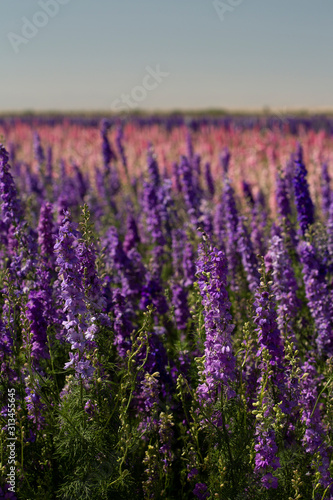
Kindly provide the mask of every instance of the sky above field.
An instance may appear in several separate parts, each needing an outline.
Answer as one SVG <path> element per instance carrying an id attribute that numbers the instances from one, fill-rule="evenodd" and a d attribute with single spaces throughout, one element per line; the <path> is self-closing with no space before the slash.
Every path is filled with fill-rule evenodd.
<path id="1" fill-rule="evenodd" d="M 266 106 L 282 112 L 288 109 L 333 108 L 333 67 L 332 60 L 333 38 L 333 0 L 327 0 L 94 0 L 0 0 L 0 111 L 15 110 L 107 110 L 113 111 L 221 108 L 228 109 L 261 109 Z"/>

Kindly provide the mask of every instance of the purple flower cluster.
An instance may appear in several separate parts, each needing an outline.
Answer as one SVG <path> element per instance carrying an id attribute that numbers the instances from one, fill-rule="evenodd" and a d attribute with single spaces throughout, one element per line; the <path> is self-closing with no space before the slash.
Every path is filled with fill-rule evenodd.
<path id="1" fill-rule="evenodd" d="M 281 333 L 290 335 L 295 343 L 295 338 L 293 326 L 293 321 L 300 307 L 300 302 L 297 296 L 298 287 L 293 269 L 291 260 L 284 245 L 282 238 L 278 236 L 274 236 L 271 240 L 269 249 L 265 257 L 266 272 L 272 272 L 273 282 L 272 288 L 277 304 L 277 324 Z"/>
<path id="2" fill-rule="evenodd" d="M 301 241 L 298 247 L 298 251 L 302 267 L 303 277 L 308 305 L 315 323 L 317 331 L 316 342 L 319 353 L 325 353 L 329 355 L 333 355 L 333 334 L 332 313 L 330 303 L 330 296 L 328 287 L 324 277 L 320 274 L 320 263 L 316 254 L 316 250 L 314 246 L 307 242 Z"/>
<path id="3" fill-rule="evenodd" d="M 297 211 L 297 218 L 300 226 L 301 232 L 304 235 L 308 228 L 314 221 L 314 206 L 310 194 L 309 190 L 309 186 L 306 178 L 307 176 L 307 171 L 303 161 L 301 148 L 300 147 L 295 160 L 294 189 L 295 196 L 295 200 Z"/>
<path id="4" fill-rule="evenodd" d="M 230 304 L 226 289 L 227 279 L 227 264 L 225 254 L 213 247 L 207 248 L 203 243 L 199 247 L 199 257 L 197 261 L 197 281 L 202 299 L 206 335 L 204 361 L 204 367 L 201 377 L 201 382 L 198 388 L 198 393 L 200 400 L 213 402 L 218 393 L 222 391 L 224 385 L 230 398 L 233 394 L 231 384 L 235 379 L 235 358 L 232 351 L 231 334 L 235 326 L 231 325 Z"/>

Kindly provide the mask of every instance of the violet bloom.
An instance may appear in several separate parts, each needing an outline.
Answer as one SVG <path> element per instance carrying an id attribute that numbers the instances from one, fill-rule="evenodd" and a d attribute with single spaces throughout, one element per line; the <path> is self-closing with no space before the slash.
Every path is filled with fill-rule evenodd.
<path id="1" fill-rule="evenodd" d="M 159 208 L 158 195 L 157 188 L 152 184 L 144 182 L 143 203 L 143 209 L 146 216 L 146 220 L 147 228 L 152 237 L 153 242 L 159 246 L 163 246 L 165 244 L 165 240 L 163 230 L 161 215 Z"/>
<path id="2" fill-rule="evenodd" d="M 172 300 L 171 302 L 174 307 L 174 313 L 176 325 L 179 330 L 186 330 L 187 322 L 190 316 L 187 298 L 188 294 L 187 290 L 180 284 L 173 281 L 171 285 L 172 295 Z"/>
<path id="3" fill-rule="evenodd" d="M 238 243 L 237 250 L 241 257 L 244 269 L 246 273 L 246 278 L 251 292 L 254 293 L 257 289 L 259 285 L 259 279 L 258 262 L 254 252 L 251 240 L 248 232 L 244 222 L 244 217 L 239 218 L 237 231 L 238 239 Z"/>
<path id="4" fill-rule="evenodd" d="M 275 303 L 270 293 L 269 287 L 262 282 L 256 292 L 254 305 L 255 313 L 253 320 L 256 326 L 256 330 L 258 337 L 258 342 L 259 348 L 257 356 L 261 356 L 263 350 L 267 350 L 270 356 L 269 364 L 273 369 L 273 373 L 272 375 L 276 381 L 282 380 L 283 362 L 284 356 L 281 335 L 277 323 L 277 317 Z M 264 364 L 262 369 L 265 369 Z"/>
<path id="5" fill-rule="evenodd" d="M 156 189 L 160 184 L 160 176 L 159 169 L 157 161 L 157 158 L 151 146 L 150 147 L 147 155 L 148 173 L 149 177 L 149 181 Z"/>
<path id="6" fill-rule="evenodd" d="M 157 429 L 157 420 L 152 417 L 159 403 L 160 385 L 158 378 L 161 375 L 157 372 L 150 374 L 146 372 L 144 378 L 141 382 L 141 387 L 140 392 L 138 396 L 138 400 L 144 404 L 139 404 L 139 409 L 143 415 L 143 416 L 139 425 L 138 430 L 142 432 L 143 437 L 147 436 L 147 440 L 150 431 Z"/>
<path id="7" fill-rule="evenodd" d="M 42 206 L 40 211 L 40 215 L 38 227 L 38 243 L 40 247 L 41 256 L 45 264 L 47 263 L 49 268 L 53 268 L 54 258 L 54 235 L 53 212 L 53 208 L 51 203 L 45 202 Z"/>
<path id="8" fill-rule="evenodd" d="M 220 155 L 220 160 L 221 164 L 224 174 L 228 175 L 230 159 L 231 155 L 227 146 L 222 151 Z"/>
<path id="9" fill-rule="evenodd" d="M 168 305 L 165 297 L 163 291 L 163 287 L 161 281 L 158 276 L 154 275 L 150 272 L 146 272 L 145 281 L 141 292 L 140 309 L 145 310 L 148 306 L 152 304 L 155 308 L 158 315 L 164 315 L 168 310 Z"/>
<path id="10" fill-rule="evenodd" d="M 197 281 L 202 299 L 206 335 L 204 368 L 201 377 L 201 384 L 197 387 L 200 400 L 213 403 L 218 393 L 222 392 L 222 386 L 226 388 L 228 397 L 232 397 L 234 393 L 231 389 L 231 384 L 235 379 L 235 359 L 232 349 L 231 334 L 234 328 L 231 322 L 230 303 L 226 289 L 227 279 L 227 262 L 224 253 L 213 247 L 207 248 L 201 243 L 199 249 L 199 257 L 197 261 Z"/>
<path id="11" fill-rule="evenodd" d="M 329 209 L 329 214 L 326 229 L 327 229 L 328 241 L 327 243 L 328 251 L 330 258 L 330 264 L 332 267 L 333 261 L 333 198 Z"/>
<path id="12" fill-rule="evenodd" d="M 257 423 L 255 439 L 255 449 L 256 453 L 255 460 L 255 466 L 254 471 L 261 474 L 265 473 L 261 479 L 263 486 L 267 489 L 276 489 L 279 481 L 269 472 L 269 468 L 275 470 L 280 468 L 280 462 L 277 456 L 278 450 L 275 433 L 273 429 L 267 430 L 262 422 Z"/>
<path id="13" fill-rule="evenodd" d="M 127 354 L 127 351 L 131 349 L 131 343 L 130 336 L 134 329 L 133 323 L 134 313 L 133 309 L 130 303 L 123 295 L 120 289 L 116 288 L 113 292 L 113 309 L 114 323 L 113 328 L 115 336 L 114 337 L 114 345 L 116 346 L 118 353 L 121 358 L 125 358 Z"/>
<path id="14" fill-rule="evenodd" d="M 205 174 L 206 184 L 209 194 L 210 197 L 213 198 L 215 191 L 214 181 L 212 175 L 211 167 L 209 162 L 206 162 L 205 165 Z"/>
<path id="15" fill-rule="evenodd" d="M 74 163 L 73 165 L 73 169 L 75 174 L 75 182 L 79 197 L 82 201 L 84 198 L 88 190 L 88 187 L 85 179 L 78 165 Z"/>
<path id="16" fill-rule="evenodd" d="M 46 164 L 46 177 L 45 182 L 49 184 L 52 182 L 53 176 L 53 153 L 52 148 L 50 145 L 47 149 Z"/>
<path id="17" fill-rule="evenodd" d="M 190 161 L 191 162 L 193 158 L 194 154 L 193 143 L 192 144 L 192 139 L 191 135 L 189 131 L 187 131 L 186 137 L 187 155 Z"/>
<path id="18" fill-rule="evenodd" d="M 322 180 L 321 185 L 322 205 L 322 209 L 324 217 L 327 218 L 329 214 L 329 210 L 332 199 L 332 193 L 330 185 L 331 179 L 328 170 L 328 165 L 325 161 L 322 165 L 322 173 L 321 178 Z"/>
<path id="19" fill-rule="evenodd" d="M 196 483 L 193 493 L 199 500 L 205 500 L 209 497 L 210 493 L 209 492 L 206 484 L 204 483 Z"/>
<path id="20" fill-rule="evenodd" d="M 195 279 L 196 266 L 195 263 L 195 256 L 193 248 L 190 242 L 186 241 L 183 252 L 182 264 L 183 268 L 184 278 L 184 286 L 190 286 L 194 283 Z"/>
<path id="21" fill-rule="evenodd" d="M 45 155 L 41 142 L 39 134 L 36 131 L 33 136 L 33 145 L 34 155 L 37 162 L 39 166 L 40 169 L 45 160 Z"/>
<path id="22" fill-rule="evenodd" d="M 32 421 L 35 425 L 35 430 L 41 430 L 43 427 L 45 422 L 45 418 L 42 413 L 46 410 L 46 405 L 42 403 L 40 396 L 40 388 L 38 380 L 35 381 L 36 387 L 34 388 L 26 387 L 25 389 L 26 395 L 25 399 L 26 405 L 28 412 L 28 419 Z"/>
<path id="23" fill-rule="evenodd" d="M 89 311 L 94 312 L 94 314 L 100 313 L 106 307 L 106 301 L 102 294 L 102 285 L 96 270 L 96 250 L 93 242 L 89 243 L 81 239 L 76 248 L 76 255 L 79 261 L 79 272 L 83 278 L 82 283 Z"/>
<path id="24" fill-rule="evenodd" d="M 296 208 L 297 208 L 297 218 L 300 226 L 301 232 L 304 235 L 310 225 L 314 223 L 314 205 L 313 205 L 309 190 L 309 186 L 306 178 L 307 174 L 307 171 L 302 159 L 302 150 L 300 149 L 296 158 L 295 163 L 294 188 Z"/>
<path id="25" fill-rule="evenodd" d="M 107 135 L 108 129 L 110 125 L 107 121 L 108 120 L 103 120 L 101 126 L 102 148 L 102 154 L 103 158 L 104 166 L 106 169 L 109 167 L 110 163 L 112 160 L 116 160 L 116 156 L 112 149 L 109 141 Z"/>
<path id="26" fill-rule="evenodd" d="M 276 178 L 276 189 L 275 198 L 276 196 L 277 210 L 278 214 L 281 219 L 285 218 L 286 219 L 290 216 L 291 212 L 290 201 L 289 197 L 285 178 L 282 174 L 278 174 Z"/>
<path id="27" fill-rule="evenodd" d="M 294 343 L 296 342 L 293 326 L 293 321 L 296 316 L 301 304 L 297 296 L 297 292 L 298 288 L 291 260 L 283 242 L 282 238 L 278 236 L 274 236 L 271 241 L 269 249 L 265 257 L 266 272 L 272 272 L 273 282 L 272 288 L 277 304 L 277 323 L 281 332 L 290 335 Z"/>
<path id="28" fill-rule="evenodd" d="M 312 456 L 319 454 L 321 462 L 319 469 L 321 475 L 320 482 L 324 489 L 328 487 L 328 494 L 333 495 L 333 487 L 332 485 L 333 481 L 329 471 L 330 465 L 330 461 L 327 447 L 325 443 L 325 431 L 321 421 L 320 408 L 318 404 L 318 375 L 315 366 L 315 360 L 311 358 L 302 365 L 303 376 L 300 379 L 301 391 L 300 400 L 300 404 L 303 410 L 301 418 L 305 425 L 306 429 L 303 439 L 303 444 L 307 453 Z M 331 495 L 329 498 L 333 498 Z"/>
<path id="29" fill-rule="evenodd" d="M 124 147 L 123 144 L 123 130 L 122 126 L 119 126 L 117 130 L 116 140 L 116 144 L 122 163 L 126 172 L 127 172 L 128 167 L 127 160 Z"/>
<path id="30" fill-rule="evenodd" d="M 200 206 L 200 200 L 199 195 L 194 183 L 191 166 L 187 158 L 183 156 L 181 160 L 180 169 L 182 176 L 181 180 L 182 186 L 182 191 L 184 196 L 186 208 L 187 208 L 191 223 L 197 227 L 198 219 L 200 215 L 198 207 Z"/>
<path id="31" fill-rule="evenodd" d="M 252 188 L 250 184 L 247 181 L 243 180 L 242 183 L 242 188 L 244 196 L 246 200 L 252 209 L 254 206 L 254 198 L 252 192 Z"/>
<path id="32" fill-rule="evenodd" d="M 18 197 L 16 187 L 12 176 L 10 172 L 10 167 L 8 163 L 8 154 L 5 148 L 0 143 L 0 192 L 2 213 L 3 221 L 8 228 L 12 223 L 16 225 L 19 223 L 22 218 L 23 214 L 21 203 Z"/>
<path id="33" fill-rule="evenodd" d="M 182 278 L 183 274 L 182 257 L 183 257 L 184 243 L 187 242 L 187 239 L 185 231 L 178 229 L 172 229 L 172 259 L 173 275 L 178 278 Z"/>
<path id="34" fill-rule="evenodd" d="M 239 220 L 234 190 L 229 179 L 225 176 L 222 198 L 224 223 L 224 233 L 225 239 L 224 244 L 225 246 L 231 285 L 232 290 L 236 291 L 237 287 L 236 282 L 237 270 L 239 267 L 239 256 L 236 250 L 238 243 L 238 236 L 237 229 Z"/>
<path id="35" fill-rule="evenodd" d="M 314 246 L 307 242 L 301 241 L 298 247 L 298 252 L 303 268 L 302 270 L 305 287 L 306 296 L 311 314 L 315 322 L 317 333 L 316 341 L 319 354 L 324 353 L 328 355 L 333 355 L 333 333 L 332 316 L 330 306 L 330 299 L 328 286 L 320 271 L 320 263 L 318 260 Z"/>
<path id="36" fill-rule="evenodd" d="M 65 330 L 65 338 L 71 345 L 72 350 L 79 351 L 74 354 L 70 353 L 70 361 L 66 364 L 66 368 L 73 365 L 77 376 L 82 376 L 88 379 L 93 370 L 89 361 L 85 359 L 84 350 L 92 343 L 97 328 L 94 322 L 95 317 L 87 317 L 87 309 L 85 301 L 85 292 L 83 282 L 83 271 L 80 260 L 78 257 L 77 249 L 79 242 L 79 234 L 75 226 L 71 221 L 69 212 L 67 212 L 59 229 L 59 234 L 54 249 L 57 256 L 56 262 L 59 268 L 60 292 L 64 305 L 63 310 L 66 315 L 66 319 L 63 323 Z"/>
<path id="37" fill-rule="evenodd" d="M 126 225 L 126 234 L 124 240 L 124 250 L 127 252 L 133 248 L 139 243 L 140 243 L 140 238 L 139 234 L 136 220 L 134 215 L 131 211 L 127 216 Z"/>
<path id="38" fill-rule="evenodd" d="M 29 299 L 26 308 L 26 316 L 30 323 L 30 331 L 31 335 L 29 341 L 26 338 L 25 344 L 30 344 L 29 351 L 33 364 L 38 366 L 40 358 L 45 358 L 49 357 L 46 332 L 47 328 L 47 323 L 45 305 L 45 293 L 42 291 L 34 291 L 34 290 L 29 293 Z"/>
<path id="39" fill-rule="evenodd" d="M 182 188 L 180 176 L 180 172 L 178 164 L 175 161 L 172 166 L 172 170 L 175 187 L 178 193 L 180 193 L 182 192 Z"/>

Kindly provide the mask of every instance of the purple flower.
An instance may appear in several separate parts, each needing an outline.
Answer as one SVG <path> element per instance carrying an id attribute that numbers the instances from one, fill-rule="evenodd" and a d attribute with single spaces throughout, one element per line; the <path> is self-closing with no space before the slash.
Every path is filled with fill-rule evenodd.
<path id="1" fill-rule="evenodd" d="M 128 165 L 127 164 L 127 160 L 124 147 L 123 144 L 123 130 L 122 126 L 119 126 L 117 130 L 116 140 L 116 144 L 122 163 L 126 172 L 127 172 Z"/>
<path id="2" fill-rule="evenodd" d="M 332 193 L 330 185 L 331 179 L 328 170 L 328 165 L 325 161 L 322 165 L 322 174 L 321 176 L 322 180 L 321 184 L 322 204 L 322 210 L 325 218 L 327 218 L 329 213 L 329 210 L 332 199 Z"/>
<path id="3" fill-rule="evenodd" d="M 315 359 L 309 358 L 302 367 L 303 376 L 300 379 L 301 392 L 300 399 L 300 403 L 303 410 L 301 418 L 305 425 L 306 430 L 302 441 L 306 451 L 313 456 L 319 452 L 322 464 L 318 467 L 321 475 L 320 482 L 325 489 L 329 486 L 328 490 L 331 495 L 333 491 L 333 481 L 330 472 L 330 462 L 327 447 L 325 443 L 325 431 L 321 422 L 321 416 L 318 401 L 318 383 L 319 379 L 315 366 Z M 315 462 L 313 465 L 316 466 Z"/>
<path id="4" fill-rule="evenodd" d="M 218 392 L 222 391 L 222 385 L 226 387 L 228 397 L 234 396 L 230 384 L 235 378 L 235 358 L 232 351 L 231 334 L 235 326 L 231 324 L 230 303 L 226 289 L 227 273 L 227 265 L 226 258 L 223 252 L 211 247 L 208 249 L 202 244 L 199 245 L 199 257 L 197 261 L 197 270 L 198 284 L 202 300 L 206 335 L 205 346 L 205 359 L 201 382 L 198 388 L 198 392 L 200 400 L 213 402 Z"/>
<path id="5" fill-rule="evenodd" d="M 259 348 L 257 355 L 260 356 L 264 350 L 267 350 L 270 356 L 269 364 L 273 367 L 273 372 L 275 380 L 281 380 L 281 372 L 283 368 L 283 356 L 284 358 L 281 335 L 277 325 L 277 316 L 275 308 L 275 303 L 272 296 L 271 297 L 269 286 L 262 281 L 256 292 L 254 305 L 255 313 L 253 320 L 256 326 Z M 265 367 L 263 364 L 263 370 Z"/>
<path id="6" fill-rule="evenodd" d="M 228 174 L 230 159 L 231 155 L 227 146 L 222 151 L 220 155 L 220 159 L 221 165 L 223 169 L 224 174 Z"/>
<path id="7" fill-rule="evenodd" d="M 104 163 L 104 167 L 107 168 L 109 167 L 111 161 L 116 159 L 116 156 L 112 149 L 109 141 L 107 136 L 107 132 L 109 127 L 109 122 L 108 124 L 107 120 L 103 120 L 101 126 L 102 148 L 102 154 Z"/>
<path id="8" fill-rule="evenodd" d="M 263 485 L 266 489 L 277 489 L 278 485 L 278 479 L 271 474 L 272 473 L 266 473 L 261 479 L 261 481 Z"/>
<path id="9" fill-rule="evenodd" d="M 41 291 L 31 291 L 29 294 L 29 300 L 27 304 L 26 315 L 30 323 L 30 328 L 31 336 L 29 341 L 30 347 L 29 352 L 34 364 L 39 365 L 39 359 L 49 357 L 47 343 L 47 337 L 46 333 L 47 327 L 47 323 L 45 305 L 45 292 Z"/>
<path id="10" fill-rule="evenodd" d="M 127 217 L 126 226 L 126 233 L 124 241 L 124 250 L 127 252 L 136 246 L 136 244 L 140 242 L 140 238 L 137 225 L 136 220 L 133 213 L 131 212 L 130 212 Z"/>
<path id="11" fill-rule="evenodd" d="M 198 219 L 200 215 L 199 209 L 200 203 L 200 199 L 198 191 L 196 188 L 193 177 L 193 172 L 190 164 L 187 158 L 184 155 L 181 159 L 180 167 L 181 177 L 182 190 L 185 201 L 186 208 L 187 208 L 191 223 L 197 227 Z"/>
<path id="12" fill-rule="evenodd" d="M 33 136 L 33 145 L 34 155 L 37 162 L 40 168 L 42 168 L 41 167 L 45 160 L 45 155 L 41 142 L 39 134 L 36 131 Z"/>
<path id="13" fill-rule="evenodd" d="M 156 186 L 152 184 L 144 182 L 143 201 L 143 208 L 146 218 L 147 229 L 151 235 L 153 242 L 162 247 L 165 243 L 165 238 L 163 232 L 163 228 L 160 210 L 159 208 L 158 193 Z"/>
<path id="14" fill-rule="evenodd" d="M 321 273 L 320 264 L 314 246 L 307 242 L 301 241 L 297 249 L 303 268 L 302 270 L 305 287 L 306 296 L 311 314 L 315 322 L 317 333 L 316 341 L 319 354 L 322 353 L 333 355 L 333 331 L 331 307 L 330 304 L 331 300 L 327 283 Z"/>
<path id="15" fill-rule="evenodd" d="M 149 182 L 157 189 L 160 184 L 160 176 L 159 169 L 156 156 L 152 148 L 152 146 L 151 145 L 148 151 L 147 158 L 148 170 Z"/>
<path id="16" fill-rule="evenodd" d="M 278 236 L 274 236 L 271 241 L 269 250 L 265 257 L 266 272 L 272 272 L 273 282 L 272 288 L 277 302 L 277 323 L 281 333 L 285 333 L 290 334 L 295 344 L 295 338 L 293 326 L 293 321 L 300 307 L 300 302 L 296 294 L 298 289 L 297 283 L 293 269 L 291 260 L 285 247 L 282 238 Z"/>
<path id="17" fill-rule="evenodd" d="M 174 307 L 174 312 L 176 325 L 179 330 L 186 330 L 187 322 L 190 316 L 188 304 L 187 299 L 188 294 L 185 288 L 178 283 L 174 282 L 171 284 L 172 294 L 172 304 Z"/>
<path id="18" fill-rule="evenodd" d="M 205 167 L 205 176 L 206 184 L 210 197 L 213 197 L 215 192 L 215 187 L 214 182 L 212 176 L 211 170 L 211 166 L 209 162 L 206 162 Z"/>
<path id="19" fill-rule="evenodd" d="M 305 165 L 303 164 L 302 153 L 302 149 L 300 148 L 297 156 L 295 162 L 294 188 L 295 196 L 295 200 L 297 211 L 297 216 L 301 231 L 303 235 L 304 235 L 309 225 L 313 224 L 314 220 L 314 207 L 310 195 L 308 183 L 306 178 L 307 172 Z"/>
<path id="20" fill-rule="evenodd" d="M 10 167 L 8 163 L 8 154 L 5 148 L 0 143 L 0 190 L 1 204 L 3 221 L 6 225 L 8 229 L 11 223 L 18 224 L 23 215 L 21 204 L 17 194 L 16 187 L 12 176 L 10 172 Z"/>
<path id="21" fill-rule="evenodd" d="M 53 267 L 54 257 L 54 235 L 53 212 L 53 208 L 51 203 L 45 202 L 42 206 L 40 211 L 40 215 L 38 227 L 38 243 L 40 246 L 41 256 L 46 264 L 47 262 L 49 267 Z"/>
<path id="22" fill-rule="evenodd" d="M 206 484 L 202 483 L 196 483 L 193 493 L 199 500 L 204 500 L 208 498 L 209 494 L 209 492 Z"/>
<path id="23" fill-rule="evenodd" d="M 244 223 L 244 217 L 239 218 L 237 231 L 238 237 L 238 244 L 237 249 L 239 254 L 240 254 L 248 283 L 250 291 L 253 293 L 256 291 L 259 285 L 259 281 L 258 262 L 254 252 L 251 240 L 246 227 Z"/>
<path id="24" fill-rule="evenodd" d="M 242 182 L 242 188 L 244 196 L 246 200 L 252 209 L 254 206 L 254 198 L 252 193 L 252 189 L 250 184 L 244 180 Z"/>

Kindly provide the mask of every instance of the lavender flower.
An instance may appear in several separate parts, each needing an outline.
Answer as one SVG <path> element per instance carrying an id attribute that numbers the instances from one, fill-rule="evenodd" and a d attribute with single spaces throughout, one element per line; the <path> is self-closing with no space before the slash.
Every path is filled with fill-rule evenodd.
<path id="1" fill-rule="evenodd" d="M 96 332 L 96 327 L 93 316 L 88 322 L 84 288 L 82 278 L 82 272 L 81 263 L 78 257 L 77 250 L 79 242 L 79 234 L 76 228 L 70 219 L 70 214 L 67 212 L 59 229 L 59 236 L 55 245 L 54 249 L 57 255 L 56 263 L 59 267 L 59 275 L 61 295 L 64 303 L 64 313 L 66 313 L 66 319 L 63 323 L 65 330 L 65 338 L 71 345 L 72 350 L 77 350 L 75 354 L 70 353 L 70 361 L 65 365 L 65 369 L 73 365 L 77 376 L 81 376 L 89 379 L 94 371 L 89 360 L 85 359 L 85 348 L 90 346 Z"/>
<path id="2" fill-rule="evenodd" d="M 198 284 L 202 300 L 206 335 L 204 368 L 201 377 L 201 382 L 198 388 L 199 397 L 202 401 L 213 402 L 217 394 L 221 392 L 223 386 L 226 388 L 227 396 L 230 397 L 234 394 L 231 388 L 231 384 L 235 379 L 235 358 L 232 351 L 231 334 L 235 326 L 231 324 L 230 303 L 226 289 L 227 271 L 227 265 L 226 258 L 223 252 L 211 247 L 207 250 L 204 245 L 200 243 L 199 250 L 199 257 L 197 261 L 197 268 Z"/>
<path id="3" fill-rule="evenodd" d="M 0 143 L 0 192 L 3 221 L 8 229 L 11 223 L 18 224 L 21 219 L 23 214 L 21 205 L 13 178 L 10 172 L 10 167 L 8 163 L 8 154 L 5 148 Z"/>
<path id="4" fill-rule="evenodd" d="M 329 356 L 333 354 L 332 316 L 330 308 L 330 299 L 328 287 L 326 282 L 320 271 L 320 263 L 318 260 L 315 249 L 309 242 L 300 241 L 298 248 L 298 252 L 303 268 L 302 269 L 306 295 L 310 311 L 315 323 L 317 331 L 316 341 L 319 354 L 326 352 Z"/>
<path id="5" fill-rule="evenodd" d="M 187 299 L 188 293 L 185 288 L 178 283 L 172 282 L 171 286 L 172 292 L 172 304 L 174 308 L 175 321 L 178 329 L 181 330 L 186 330 L 187 322 L 190 316 Z"/>
<path id="6" fill-rule="evenodd" d="M 116 346 L 118 353 L 121 358 L 125 358 L 127 354 L 127 351 L 131 349 L 131 345 L 130 336 L 134 329 L 133 322 L 132 322 L 134 314 L 130 303 L 126 299 L 123 295 L 120 289 L 115 289 L 113 293 L 113 307 L 114 323 L 113 328 L 115 336 L 114 339 L 114 344 Z"/>
<path id="7" fill-rule="evenodd" d="M 220 160 L 221 164 L 224 174 L 228 174 L 229 168 L 230 159 L 231 155 L 227 146 L 222 151 L 220 155 Z"/>
<path id="8" fill-rule="evenodd" d="M 151 146 L 148 151 L 147 157 L 148 169 L 149 181 L 156 189 L 160 184 L 160 176 L 159 169 L 156 156 Z"/>
<path id="9" fill-rule="evenodd" d="M 254 253 L 252 243 L 244 222 L 244 218 L 240 218 L 238 224 L 237 230 L 238 238 L 238 248 L 237 248 L 242 260 L 243 266 L 246 272 L 246 276 L 250 290 L 253 294 L 259 286 L 259 279 L 258 264 L 257 259 Z"/>
<path id="10" fill-rule="evenodd" d="M 45 202 L 42 206 L 40 211 L 40 215 L 38 227 L 38 243 L 40 246 L 41 256 L 44 262 L 44 263 L 48 263 L 48 267 L 53 267 L 54 257 L 54 236 L 53 213 L 53 208 L 51 203 Z"/>
<path id="11" fill-rule="evenodd" d="M 273 282 L 272 288 L 277 304 L 277 323 L 281 332 L 290 335 L 294 343 L 296 342 L 293 325 L 293 321 L 300 307 L 300 302 L 296 294 L 298 288 L 291 260 L 285 247 L 282 238 L 278 236 L 274 236 L 271 241 L 269 250 L 265 257 L 266 271 L 272 272 Z"/>
<path id="12" fill-rule="evenodd" d="M 123 130 L 122 126 L 119 126 L 117 130 L 116 140 L 116 144 L 122 163 L 126 172 L 127 172 L 128 167 L 127 162 L 127 160 L 124 147 L 123 144 Z"/>
<path id="13" fill-rule="evenodd" d="M 124 241 L 124 250 L 127 252 L 136 246 L 136 244 L 140 242 L 140 238 L 137 225 L 136 220 L 133 213 L 131 212 L 130 212 L 127 217 L 126 224 L 126 233 Z"/>
<path id="14" fill-rule="evenodd" d="M 190 242 L 186 241 L 184 248 L 183 254 L 183 258 L 182 262 L 184 277 L 184 285 L 186 286 L 190 286 L 194 283 L 195 279 L 196 266 L 195 263 L 195 257 L 194 253 L 193 248 Z"/>
<path id="15" fill-rule="evenodd" d="M 304 235 L 308 228 L 314 221 L 314 207 L 310 195 L 308 183 L 306 178 L 307 174 L 307 171 L 302 159 L 302 149 L 300 148 L 297 156 L 295 162 L 294 189 L 295 195 L 295 199 L 297 211 L 297 216 L 301 231 L 303 235 Z"/>
<path id="16" fill-rule="evenodd" d="M 197 189 L 195 187 L 191 166 L 186 157 L 183 156 L 181 160 L 180 169 L 182 176 L 181 183 L 182 181 L 182 190 L 185 200 L 185 204 L 189 214 L 191 222 L 193 225 L 197 226 L 198 219 L 200 215 L 198 208 L 200 204 L 200 201 Z"/>
<path id="17" fill-rule="evenodd" d="M 153 185 L 145 182 L 144 184 L 143 201 L 143 207 L 146 217 L 147 228 L 152 237 L 153 242 L 162 247 L 165 243 L 165 239 L 163 234 L 163 230 L 161 216 L 159 208 L 157 188 Z"/>
<path id="18" fill-rule="evenodd" d="M 102 154 L 104 163 L 104 167 L 107 169 L 109 167 L 110 163 L 112 160 L 116 160 L 116 156 L 112 149 L 109 141 L 107 136 L 107 132 L 109 127 L 109 123 L 105 120 L 103 120 L 102 123 L 101 127 L 102 147 Z"/>
<path id="19" fill-rule="evenodd" d="M 325 161 L 322 165 L 322 174 L 321 176 L 322 180 L 321 184 L 322 204 L 322 209 L 324 217 L 327 218 L 329 214 L 329 210 L 332 198 L 332 193 L 330 185 L 331 179 L 328 170 L 328 165 Z"/>
<path id="20" fill-rule="evenodd" d="M 205 500 L 209 497 L 209 493 L 207 485 L 204 483 L 196 483 L 193 493 L 199 500 Z"/>
<path id="21" fill-rule="evenodd" d="M 40 168 L 42 168 L 41 167 L 45 160 L 45 155 L 41 142 L 39 134 L 36 131 L 33 136 L 33 143 L 34 155 L 37 162 Z"/>
<path id="22" fill-rule="evenodd" d="M 215 188 L 214 183 L 211 172 L 211 166 L 209 162 L 206 162 L 205 165 L 205 176 L 206 184 L 210 197 L 213 197 L 215 193 Z"/>
<path id="23" fill-rule="evenodd" d="M 302 369 L 303 375 L 300 380 L 301 390 L 300 400 L 302 409 L 302 416 L 301 418 L 305 425 L 306 429 L 303 439 L 303 444 L 307 453 L 311 454 L 313 458 L 313 464 L 318 470 L 320 474 L 320 483 L 325 489 L 328 488 L 329 498 L 332 498 L 333 490 L 333 480 L 330 474 L 330 460 L 328 454 L 328 450 L 325 444 L 325 432 L 321 422 L 321 418 L 320 411 L 317 399 L 318 395 L 317 384 L 318 386 L 318 375 L 315 366 L 315 361 L 312 357 L 304 363 Z M 318 466 L 316 460 L 322 464 Z"/>
<path id="24" fill-rule="evenodd" d="M 31 335 L 29 341 L 25 341 L 30 344 L 29 349 L 33 364 L 39 365 L 40 358 L 45 358 L 49 357 L 47 345 L 47 337 L 46 333 L 47 327 L 47 321 L 45 315 L 45 293 L 42 291 L 31 291 L 29 294 L 29 300 L 26 307 L 26 316 L 30 323 L 30 329 Z"/>

